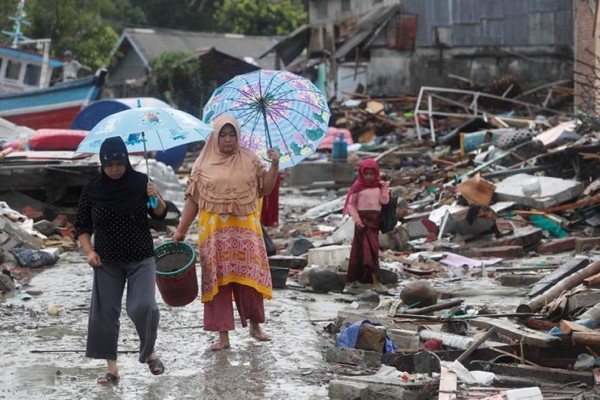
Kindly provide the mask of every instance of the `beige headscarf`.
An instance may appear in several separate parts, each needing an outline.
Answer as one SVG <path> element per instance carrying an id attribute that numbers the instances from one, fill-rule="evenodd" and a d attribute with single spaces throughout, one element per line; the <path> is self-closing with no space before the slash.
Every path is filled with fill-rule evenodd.
<path id="1" fill-rule="evenodd" d="M 228 213 L 236 215 L 247 215 L 255 212 L 258 207 L 259 192 L 262 188 L 264 172 L 264 168 L 257 156 L 251 151 L 239 145 L 241 131 L 238 122 L 234 117 L 227 115 L 221 115 L 213 123 L 213 130 L 206 144 L 195 161 L 185 193 L 186 197 L 190 196 L 198 205 L 199 209 L 214 213 Z M 218 145 L 218 138 L 220 130 L 227 124 L 231 124 L 236 131 L 237 149 L 231 154 L 225 154 L 220 151 Z"/>

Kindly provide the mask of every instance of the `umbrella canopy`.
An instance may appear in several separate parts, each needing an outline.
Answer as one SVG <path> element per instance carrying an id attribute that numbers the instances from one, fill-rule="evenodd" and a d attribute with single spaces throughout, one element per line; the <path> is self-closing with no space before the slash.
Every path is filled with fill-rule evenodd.
<path id="1" fill-rule="evenodd" d="M 145 107 L 139 107 L 119 112 L 106 117 L 96 124 L 77 148 L 76 153 L 99 153 L 101 145 L 106 138 L 120 136 L 125 143 L 129 152 L 163 151 L 184 144 L 206 140 L 212 129 L 209 125 L 187 113 L 179 110 Z"/>
<path id="2" fill-rule="evenodd" d="M 294 166 L 316 150 L 319 142 L 326 136 L 330 114 L 326 99 L 321 91 L 314 86 L 309 80 L 285 71 L 258 70 L 250 73 L 236 76 L 215 91 L 203 109 L 204 122 L 209 123 L 223 114 L 233 115 L 238 121 L 241 128 L 240 144 L 265 158 L 267 149 L 273 148 L 280 153 L 280 164 L 282 168 Z"/>

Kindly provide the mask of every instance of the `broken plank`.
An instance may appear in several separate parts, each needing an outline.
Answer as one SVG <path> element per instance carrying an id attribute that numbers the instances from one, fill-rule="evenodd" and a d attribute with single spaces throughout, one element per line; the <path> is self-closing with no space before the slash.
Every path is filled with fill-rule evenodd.
<path id="1" fill-rule="evenodd" d="M 588 345 L 600 345 L 600 332 L 596 331 L 590 332 L 573 332 L 572 336 L 572 340 L 577 343 Z"/>
<path id="2" fill-rule="evenodd" d="M 457 400 L 457 374 L 450 370 L 442 363 L 441 368 L 441 372 L 439 388 L 439 393 L 438 400 Z"/>
<path id="3" fill-rule="evenodd" d="M 579 381 L 591 386 L 594 382 L 594 378 L 592 372 L 582 371 L 577 371 L 562 369 L 542 367 L 536 367 L 524 365 L 489 363 L 490 371 L 499 374 L 523 378 L 527 378 L 561 384 Z"/>
<path id="4" fill-rule="evenodd" d="M 597 274 L 596 274 L 584 279 L 583 281 L 583 285 L 589 288 L 592 287 L 596 287 L 599 283 L 600 285 L 600 273 L 599 273 Z"/>
<path id="5" fill-rule="evenodd" d="M 562 320 L 559 323 L 559 327 L 561 331 L 562 332 L 567 335 L 569 335 L 573 333 L 574 332 L 583 332 L 588 333 L 593 331 L 589 328 L 572 321 Z"/>
<path id="6" fill-rule="evenodd" d="M 534 297 L 542 293 L 550 288 L 560 281 L 585 267 L 589 264 L 589 258 L 581 258 L 577 257 L 568 261 L 552 272 L 546 275 L 534 285 L 528 294 L 529 297 Z"/>
<path id="7" fill-rule="evenodd" d="M 470 320 L 472 325 L 484 329 L 488 329 L 492 327 L 496 327 L 496 331 L 518 340 L 520 340 L 524 343 L 540 347 L 547 347 L 554 346 L 560 339 L 554 336 L 523 327 L 511 321 L 494 319 L 485 317 L 478 317 Z"/>

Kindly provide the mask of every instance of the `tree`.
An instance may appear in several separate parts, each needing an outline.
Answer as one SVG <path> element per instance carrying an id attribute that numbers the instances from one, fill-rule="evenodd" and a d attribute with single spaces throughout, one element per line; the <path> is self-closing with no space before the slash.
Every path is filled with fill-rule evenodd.
<path id="1" fill-rule="evenodd" d="M 175 103 L 181 109 L 193 113 L 198 109 L 199 105 L 196 100 L 198 91 L 200 90 L 198 83 L 198 63 L 197 58 L 192 52 L 171 51 L 166 51 L 149 61 L 150 66 L 151 86 L 156 97 L 164 98 L 171 103 Z"/>
<path id="2" fill-rule="evenodd" d="M 224 0 L 222 5 L 218 9 L 215 16 L 215 19 L 218 29 L 223 32 L 229 32 L 250 35 L 287 35 L 302 24 L 307 22 L 307 13 L 303 1 L 297 0 Z"/>

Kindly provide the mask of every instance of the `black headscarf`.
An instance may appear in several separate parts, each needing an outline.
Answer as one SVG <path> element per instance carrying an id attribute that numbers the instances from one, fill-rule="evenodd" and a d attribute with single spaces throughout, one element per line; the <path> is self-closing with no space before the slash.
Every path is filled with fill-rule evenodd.
<path id="1" fill-rule="evenodd" d="M 100 159 L 102 167 L 100 174 L 89 182 L 84 189 L 84 193 L 90 196 L 92 200 L 99 203 L 105 207 L 115 210 L 127 215 L 132 215 L 135 211 L 136 206 L 142 197 L 147 196 L 147 187 L 148 179 L 147 175 L 136 171 L 131 166 L 128 155 L 126 146 L 121 137 L 112 137 L 104 140 L 101 146 L 100 153 Z M 123 176 L 119 179 L 115 180 L 106 175 L 104 168 L 109 162 L 115 160 L 119 160 L 124 162 L 126 166 L 126 170 Z"/>

